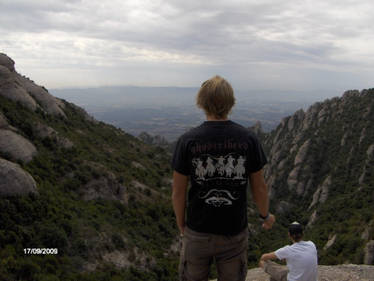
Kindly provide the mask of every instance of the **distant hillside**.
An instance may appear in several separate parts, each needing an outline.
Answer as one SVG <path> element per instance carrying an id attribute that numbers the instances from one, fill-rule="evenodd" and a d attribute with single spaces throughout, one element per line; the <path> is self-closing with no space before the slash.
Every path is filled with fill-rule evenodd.
<path id="1" fill-rule="evenodd" d="M 51 89 L 53 95 L 70 101 L 84 108 L 97 119 L 116 126 L 135 136 L 145 131 L 152 135 L 159 135 L 170 141 L 174 141 L 187 130 L 200 124 L 204 119 L 202 111 L 195 106 L 195 98 L 198 88 L 169 87 L 140 87 L 119 86 L 115 87 L 104 87 L 84 89 Z M 279 91 L 251 90 L 245 91 L 235 90 L 236 104 L 231 115 L 232 119 L 246 126 L 251 126 L 260 119 L 264 130 L 268 132 L 275 128 L 283 117 L 291 114 L 300 108 L 304 108 L 319 100 L 318 96 L 329 95 L 332 93 L 325 93 L 301 91 L 296 92 L 290 91 Z"/>
<path id="2" fill-rule="evenodd" d="M 150 146 L 114 127 L 95 120 L 82 109 L 68 102 L 55 98 L 44 88 L 16 72 L 13 61 L 4 54 L 0 54 L 0 262 L 0 281 L 27 280 L 72 280 L 175 280 L 177 265 L 177 254 L 170 248 L 177 234 L 170 202 L 170 177 L 169 156 L 163 149 Z M 57 248 L 58 254 L 45 255 L 28 253 L 40 248 Z"/>

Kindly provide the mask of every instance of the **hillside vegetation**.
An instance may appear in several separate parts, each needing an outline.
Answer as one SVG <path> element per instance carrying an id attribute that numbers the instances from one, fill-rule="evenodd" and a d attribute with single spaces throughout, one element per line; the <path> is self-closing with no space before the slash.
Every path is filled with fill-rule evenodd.
<path id="1" fill-rule="evenodd" d="M 0 280 L 75 280 L 174 280 L 176 269 L 176 254 L 169 248 L 177 234 L 170 202 L 170 178 L 169 155 L 163 149 L 146 145 L 134 137 L 112 126 L 94 120 L 80 108 L 67 102 L 50 97 L 48 91 L 15 72 L 12 60 L 4 55 L 0 55 L 0 254 Z M 25 248 L 58 248 L 58 255 L 25 254 Z M 32 83 L 33 89 L 28 88 L 27 83 Z M 52 104 L 56 110 L 50 111 Z M 49 104 L 44 100 L 49 97 Z"/>

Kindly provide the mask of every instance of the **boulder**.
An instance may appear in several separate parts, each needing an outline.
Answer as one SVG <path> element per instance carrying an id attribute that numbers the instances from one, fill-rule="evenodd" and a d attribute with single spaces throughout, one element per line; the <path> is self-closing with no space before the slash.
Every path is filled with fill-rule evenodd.
<path id="1" fill-rule="evenodd" d="M 101 198 L 102 199 L 113 200 L 117 200 L 125 202 L 127 201 L 126 188 L 117 181 L 114 174 L 110 173 L 103 177 L 96 179 L 92 179 L 80 190 L 83 200 L 92 200 Z"/>
<path id="2" fill-rule="evenodd" d="M 0 65 L 5 67 L 10 70 L 8 71 L 14 72 L 15 70 L 14 65 L 14 61 L 9 57 L 5 54 L 1 53 L 0 54 Z"/>
<path id="3" fill-rule="evenodd" d="M 43 139 L 49 137 L 51 138 L 57 136 L 57 132 L 52 128 L 40 122 L 39 122 L 33 125 L 33 133 L 38 137 Z"/>
<path id="4" fill-rule="evenodd" d="M 318 202 L 320 197 L 321 190 L 320 186 L 319 188 L 317 188 L 313 195 L 313 198 L 311 203 L 309 207 L 308 206 L 308 210 L 309 210 L 315 206 Z"/>
<path id="5" fill-rule="evenodd" d="M 36 100 L 37 100 L 44 110 L 48 113 L 52 115 L 59 115 L 65 117 L 66 117 L 64 112 L 62 109 L 64 106 L 63 102 L 50 94 L 48 92 L 45 88 L 37 85 L 35 83 L 28 79 L 22 76 L 18 75 L 17 74 L 16 81 Z"/>
<path id="6" fill-rule="evenodd" d="M 33 111 L 35 111 L 38 106 L 34 99 L 29 95 L 25 89 L 18 84 L 11 81 L 1 84 L 0 85 L 0 95 L 15 102 L 18 102 L 27 108 Z"/>
<path id="7" fill-rule="evenodd" d="M 332 180 L 330 174 L 324 181 L 321 186 L 321 191 L 319 201 L 320 203 L 324 203 L 327 200 L 330 186 L 331 186 Z"/>
<path id="8" fill-rule="evenodd" d="M 364 256 L 364 264 L 370 265 L 374 265 L 374 240 L 370 240 L 366 245 L 364 251 L 365 255 Z"/>
<path id="9" fill-rule="evenodd" d="M 283 215 L 288 213 L 291 210 L 292 206 L 291 204 L 285 201 L 280 201 L 278 205 L 276 207 L 276 213 L 279 214 Z"/>
<path id="10" fill-rule="evenodd" d="M 310 228 L 314 223 L 317 219 L 317 212 L 315 209 L 314 211 L 311 215 L 310 217 L 307 225 L 306 228 Z"/>
<path id="11" fill-rule="evenodd" d="M 326 250 L 332 246 L 335 242 L 337 236 L 335 233 L 334 235 L 330 235 L 329 238 L 329 239 L 323 248 L 323 250 Z"/>
<path id="12" fill-rule="evenodd" d="M 310 209 L 316 205 L 318 203 L 323 203 L 327 200 L 329 192 L 329 189 L 332 182 L 330 174 L 316 190 L 313 195 L 313 198 L 311 203 L 308 209 Z"/>
<path id="13" fill-rule="evenodd" d="M 146 170 L 146 168 L 141 164 L 135 161 L 132 161 L 131 164 L 132 167 L 143 170 Z"/>
<path id="14" fill-rule="evenodd" d="M 294 164 L 295 166 L 299 164 L 303 164 L 307 156 L 308 151 L 311 143 L 311 142 L 308 138 L 308 140 L 304 142 L 304 143 L 300 148 L 296 156 L 295 157 Z"/>
<path id="15" fill-rule="evenodd" d="M 3 128 L 7 127 L 8 125 L 6 118 L 3 116 L 1 112 L 0 113 L 0 129 Z"/>
<path id="16" fill-rule="evenodd" d="M 64 104 L 62 101 L 49 94 L 45 88 L 35 84 L 34 82 L 25 77 L 18 74 L 15 70 L 14 65 L 14 61 L 4 54 L 0 54 L 0 95 L 14 101 L 19 102 L 31 110 L 35 111 L 38 106 L 37 101 L 43 109 L 48 113 L 52 115 L 58 115 L 66 118 L 66 116 L 63 110 Z"/>
<path id="17" fill-rule="evenodd" d="M 0 196 L 7 196 L 22 195 L 30 193 L 37 193 L 36 183 L 32 176 L 21 168 L 19 165 L 1 158 L 0 159 Z"/>
<path id="18" fill-rule="evenodd" d="M 58 132 L 54 130 L 54 129 L 40 122 L 37 122 L 33 127 L 33 133 L 38 137 L 43 139 L 46 138 L 50 138 L 55 139 L 58 145 L 67 149 L 71 148 L 75 145 L 69 139 L 59 136 Z"/>
<path id="19" fill-rule="evenodd" d="M 298 181 L 298 177 L 300 170 L 300 166 L 297 166 L 291 171 L 287 179 L 287 183 L 288 187 L 289 190 L 293 190 L 296 189 Z"/>
<path id="20" fill-rule="evenodd" d="M 33 144 L 22 136 L 10 130 L 0 129 L 0 152 L 4 154 L 9 155 L 12 160 L 19 160 L 25 162 L 31 161 L 33 157 L 37 154 L 37 150 Z"/>
<path id="21" fill-rule="evenodd" d="M 0 86 L 4 84 L 5 84 L 10 81 L 12 77 L 12 73 L 7 67 L 0 65 Z"/>

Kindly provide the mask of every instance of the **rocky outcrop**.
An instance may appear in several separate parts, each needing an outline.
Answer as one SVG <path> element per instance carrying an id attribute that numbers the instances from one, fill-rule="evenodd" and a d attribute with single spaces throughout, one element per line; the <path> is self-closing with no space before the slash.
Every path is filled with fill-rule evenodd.
<path id="1" fill-rule="evenodd" d="M 374 271 L 374 266 L 362 265 L 344 264 L 346 265 L 338 265 L 332 266 L 318 265 L 318 280 L 323 281 L 373 281 Z M 247 274 L 246 281 L 270 281 L 269 275 L 260 268 L 256 268 L 248 270 Z"/>
<path id="2" fill-rule="evenodd" d="M 277 203 L 276 210 L 276 214 L 279 214 L 284 215 L 288 213 L 289 213 L 289 212 L 292 207 L 292 205 L 288 202 L 284 201 L 280 201 L 278 205 Z"/>
<path id="3" fill-rule="evenodd" d="M 0 129 L 0 153 L 7 155 L 11 159 L 17 161 L 29 162 L 38 153 L 35 147 L 32 143 L 22 136 L 12 131 L 4 129 Z"/>
<path id="4" fill-rule="evenodd" d="M 310 217 L 307 225 L 306 228 L 308 228 L 312 227 L 312 226 L 315 222 L 317 219 L 317 212 L 318 211 L 314 210 Z"/>
<path id="5" fill-rule="evenodd" d="M 117 200 L 127 202 L 126 188 L 118 182 L 114 174 L 112 173 L 107 173 L 107 175 L 96 179 L 92 179 L 80 190 L 81 194 L 83 200 L 92 200 L 101 198 L 102 199 L 113 200 Z"/>
<path id="6" fill-rule="evenodd" d="M 38 122 L 33 127 L 33 133 L 38 137 L 42 139 L 49 138 L 55 140 L 58 145 L 64 148 L 69 149 L 73 147 L 74 146 L 73 142 L 66 138 L 60 136 L 57 131 L 50 127 L 42 123 Z"/>
<path id="7" fill-rule="evenodd" d="M 174 143 L 168 143 L 166 139 L 164 137 L 157 135 L 153 136 L 145 132 L 141 132 L 138 136 L 138 140 L 139 139 L 145 143 L 150 145 L 157 146 L 161 147 L 170 151 L 173 151 Z"/>
<path id="8" fill-rule="evenodd" d="M 15 64 L 13 60 L 6 55 L 2 53 L 0 53 L 0 65 L 5 67 L 11 72 L 15 72 L 14 64 Z"/>
<path id="9" fill-rule="evenodd" d="M 309 209 L 313 208 L 317 203 L 323 203 L 327 200 L 328 196 L 329 189 L 331 185 L 331 176 L 328 176 L 324 181 L 317 189 L 313 195 L 313 199 L 309 207 Z"/>
<path id="10" fill-rule="evenodd" d="M 362 172 L 358 180 L 360 186 L 365 182 L 367 178 L 370 178 L 372 172 L 372 168 L 374 163 L 374 144 L 371 144 L 368 148 L 366 152 L 366 159 L 364 167 Z M 361 187 L 360 188 L 361 190 Z"/>
<path id="11" fill-rule="evenodd" d="M 4 128 L 8 126 L 8 123 L 6 119 L 2 114 L 0 111 L 0 129 Z"/>
<path id="12" fill-rule="evenodd" d="M 1 65 L 0 66 L 0 96 L 2 96 L 13 101 L 18 102 L 30 110 L 35 111 L 38 107 L 36 102 L 19 83 L 16 83 L 15 76 L 19 74 L 10 72 L 9 69 Z"/>
<path id="13" fill-rule="evenodd" d="M 310 139 L 306 140 L 300 148 L 298 152 L 295 157 L 294 164 L 295 166 L 303 163 L 306 159 L 307 155 L 310 145 L 311 141 L 309 140 Z"/>
<path id="14" fill-rule="evenodd" d="M 99 122 L 86 112 L 86 110 L 72 103 L 69 103 L 69 104 L 73 109 L 74 107 L 74 110 L 84 117 L 85 120 L 95 123 L 99 123 Z"/>
<path id="15" fill-rule="evenodd" d="M 278 215 L 282 215 L 286 213 L 283 207 L 288 205 L 292 208 L 285 208 L 295 215 L 303 219 L 308 228 L 320 227 L 318 221 L 331 221 L 330 214 L 325 211 L 334 212 L 332 205 L 336 204 L 341 210 L 336 210 L 339 221 L 343 221 L 356 212 L 363 212 L 368 200 L 373 197 L 369 187 L 373 186 L 374 148 L 373 140 L 374 132 L 374 89 L 358 91 L 346 91 L 342 97 L 337 97 L 316 103 L 305 111 L 299 110 L 294 115 L 284 118 L 277 128 L 269 134 L 265 134 L 262 142 L 267 153 L 268 163 L 265 167 L 265 177 L 271 196 L 272 206 Z M 366 241 L 362 241 L 362 246 L 356 249 L 362 255 L 362 249 L 372 237 L 372 231 L 366 230 L 364 236 Z M 339 237 L 340 228 L 338 223 L 332 222 L 336 228 L 335 234 Z M 347 201 L 347 212 L 343 209 Z M 355 229 L 361 234 L 363 229 Z M 335 240 L 331 236 L 330 244 Z M 340 215 L 344 213 L 347 217 Z M 366 223 L 363 219 L 362 224 Z"/>
<path id="16" fill-rule="evenodd" d="M 4 54 L 0 54 L 0 95 L 11 100 L 18 102 L 33 111 L 39 108 L 52 115 L 66 117 L 63 110 L 64 106 L 63 102 L 49 94 L 45 88 L 37 85 L 32 81 L 27 78 L 22 76 L 15 71 L 14 65 L 14 61 Z"/>
<path id="17" fill-rule="evenodd" d="M 370 240 L 366 245 L 364 251 L 364 264 L 370 265 L 374 265 L 374 240 Z M 373 277 L 374 279 L 374 274 Z"/>
<path id="18" fill-rule="evenodd" d="M 143 165 L 138 162 L 134 161 L 132 161 L 131 164 L 132 167 L 143 170 L 147 170 L 146 169 Z"/>
<path id="19" fill-rule="evenodd" d="M 63 102 L 59 100 L 50 94 L 48 92 L 45 88 L 37 85 L 32 81 L 22 76 L 18 75 L 15 80 L 20 83 L 30 96 L 34 98 L 41 106 L 46 112 L 52 115 L 57 115 L 61 116 L 66 117 L 62 109 L 64 106 Z"/>
<path id="20" fill-rule="evenodd" d="M 323 250 L 326 250 L 332 246 L 335 242 L 337 235 L 335 234 L 332 235 L 331 236 L 330 234 L 329 239 L 323 248 Z"/>
<path id="21" fill-rule="evenodd" d="M 0 196 L 9 196 L 22 195 L 30 193 L 37 193 L 36 185 L 35 181 L 30 174 L 23 170 L 19 165 L 6 160 L 0 158 Z"/>

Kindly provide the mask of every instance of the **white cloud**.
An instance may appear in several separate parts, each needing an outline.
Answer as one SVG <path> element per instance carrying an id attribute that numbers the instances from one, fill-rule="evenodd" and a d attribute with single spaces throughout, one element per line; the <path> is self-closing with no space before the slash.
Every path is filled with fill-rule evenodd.
<path id="1" fill-rule="evenodd" d="M 373 72 L 374 58 L 371 54 L 374 47 L 374 36 L 372 32 L 374 3 L 370 1 L 329 0 L 303 1 L 282 1 L 278 0 L 256 1 L 181 1 L 141 0 L 126 1 L 120 0 L 20 1 L 0 0 L 0 50 L 12 56 L 20 67 L 24 67 L 28 76 L 33 76 L 33 69 L 39 69 L 38 74 L 49 87 L 64 84 L 50 73 L 60 73 L 63 68 L 85 73 L 89 70 L 92 75 L 97 75 L 96 83 L 136 83 L 145 84 L 149 81 L 164 85 L 190 85 L 217 73 L 226 73 L 240 87 L 250 87 L 254 85 L 276 88 L 301 88 L 300 80 L 311 87 L 317 83 L 326 87 L 370 87 L 369 74 Z M 108 72 L 120 71 L 122 75 L 130 78 L 114 80 L 118 75 L 100 75 L 100 70 Z M 82 74 L 79 83 L 88 85 L 95 79 Z M 152 76 L 162 80 L 149 79 L 140 80 L 143 72 L 148 78 Z M 47 81 L 43 79 L 42 68 L 49 72 Z M 345 79 L 340 86 L 336 83 L 343 74 Z M 278 79 L 287 74 L 287 79 Z M 71 85 L 74 79 L 67 79 Z M 354 77 L 350 81 L 348 73 Z M 309 76 L 300 77 L 301 73 Z"/>

